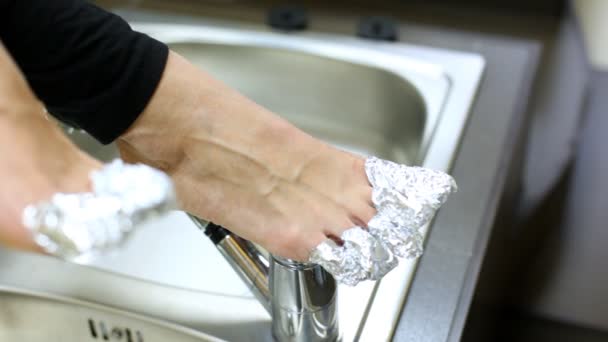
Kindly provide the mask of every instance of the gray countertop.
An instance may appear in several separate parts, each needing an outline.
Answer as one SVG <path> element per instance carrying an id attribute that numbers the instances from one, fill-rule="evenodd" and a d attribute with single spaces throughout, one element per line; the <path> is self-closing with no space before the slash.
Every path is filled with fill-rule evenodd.
<path id="1" fill-rule="evenodd" d="M 533 40 L 502 35 L 483 33 L 470 29 L 470 25 L 466 23 L 467 30 L 460 31 L 433 24 L 416 24 L 403 20 L 400 29 L 400 40 L 405 42 L 478 53 L 486 58 L 486 70 L 452 173 L 458 182 L 460 190 L 439 213 L 431 230 L 425 253 L 421 259 L 394 335 L 395 341 L 458 341 L 461 337 L 488 241 L 514 158 L 517 146 L 521 146 L 525 132 L 525 115 L 528 99 L 538 67 L 541 50 L 541 44 Z M 321 15 L 311 24 L 313 30 L 347 33 L 352 31 L 356 17 L 351 12 L 350 16 Z M 203 6 L 199 12 L 212 17 L 255 21 L 259 22 L 262 17 L 260 9 L 237 13 L 232 9 L 211 7 L 206 10 Z"/>
<path id="2" fill-rule="evenodd" d="M 535 42 L 468 33 L 439 31 L 432 28 L 421 28 L 404 25 L 401 31 L 404 41 L 421 44 L 481 53 L 486 59 L 486 69 L 479 93 L 452 172 L 459 185 L 459 191 L 438 214 L 428 239 L 425 253 L 421 259 L 397 328 L 394 337 L 395 341 L 459 341 L 461 336 L 472 299 L 479 271 L 517 145 L 521 143 L 525 133 L 524 125 L 527 102 L 537 68 L 540 54 L 540 45 Z"/>

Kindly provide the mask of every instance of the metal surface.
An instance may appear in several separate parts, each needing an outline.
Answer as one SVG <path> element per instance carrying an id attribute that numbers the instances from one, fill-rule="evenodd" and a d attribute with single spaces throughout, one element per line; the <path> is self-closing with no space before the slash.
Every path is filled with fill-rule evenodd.
<path id="1" fill-rule="evenodd" d="M 456 153 L 480 79 L 484 64 L 483 59 L 476 55 L 409 45 L 372 42 L 343 36 L 310 33 L 291 35 L 206 25 L 202 22 L 196 25 L 138 24 L 133 27 L 167 43 L 184 56 L 261 104 L 280 114 L 310 133 L 336 145 L 364 155 L 371 154 L 401 163 L 416 164 L 444 171 L 449 170 Z M 217 264 L 217 253 L 210 243 L 196 245 L 195 225 L 173 215 L 153 230 L 141 230 L 123 252 L 92 265 L 117 273 L 112 273 L 64 263 L 55 260 L 0 249 L 0 283 L 97 301 L 182 323 L 230 340 L 268 341 L 270 324 L 268 315 L 256 301 L 227 291 L 237 278 L 228 265 Z M 386 340 L 392 335 L 415 269 L 415 263 L 403 263 L 380 282 L 366 282 L 354 288 L 340 287 L 337 308 L 344 340 L 352 340 L 360 336 L 373 336 L 375 340 Z M 100 147 L 84 137 L 76 137 L 82 147 L 104 160 L 116 155 L 112 147 Z M 24 275 L 22 269 L 37 270 Z"/>
<path id="2" fill-rule="evenodd" d="M 221 340 L 197 331 L 135 315 L 127 312 L 77 300 L 41 294 L 0 286 L 0 341 L 39 342 L 53 341 L 70 342 L 99 341 L 152 342 L 156 341 L 161 342 L 171 341 L 182 342 L 221 341 Z"/>
<path id="3" fill-rule="evenodd" d="M 477 100 L 471 110 L 471 117 L 452 171 L 460 190 L 438 213 L 427 241 L 425 253 L 419 263 L 394 335 L 394 341 L 424 342 L 429 341 L 460 341 L 476 286 L 478 274 L 486 252 L 486 247 L 493 228 L 496 214 L 514 156 L 526 132 L 526 111 L 536 73 L 538 69 L 542 45 L 536 41 L 476 32 L 464 32 L 416 27 L 404 27 L 400 33 L 414 43 L 444 48 L 465 50 L 483 55 L 487 64 Z M 381 313 L 381 309 L 370 311 L 370 315 Z"/>
<path id="4" fill-rule="evenodd" d="M 271 314 L 271 297 L 268 280 L 269 270 L 269 260 L 254 244 L 233 234 L 228 234 L 222 240 L 214 244 L 217 249 L 247 287 L 265 309 Z M 188 216 L 203 233 L 210 223 L 193 215 L 188 214 Z"/>
<path id="5" fill-rule="evenodd" d="M 337 286 L 333 277 L 320 266 L 307 263 L 301 263 L 277 257 L 271 257 L 271 263 L 269 280 L 272 296 L 272 333 L 277 341 L 300 342 L 310 342 L 335 341 L 339 339 L 339 326 L 336 307 Z"/>
<path id="6" fill-rule="evenodd" d="M 249 241 L 240 238 L 236 236 L 231 235 L 226 237 L 216 245 L 220 252 L 237 272 L 241 278 L 263 306 L 265 307 L 268 312 L 271 312 L 271 295 L 268 280 L 268 275 L 269 271 L 267 265 L 260 261 L 261 256 L 258 251 L 251 246 Z"/>
<path id="7" fill-rule="evenodd" d="M 322 341 L 336 341 L 339 337 L 339 332 L 336 305 L 337 288 L 335 278 L 318 265 L 296 262 L 291 260 L 270 256 L 270 262 L 252 243 L 229 232 L 218 226 L 213 227 L 206 221 L 190 215 L 190 219 L 213 240 L 215 245 L 226 260 L 239 275 L 243 282 L 247 284 L 255 296 L 271 315 L 272 319 L 272 333 L 277 341 L 309 342 Z M 216 235 L 222 229 L 221 238 Z"/>

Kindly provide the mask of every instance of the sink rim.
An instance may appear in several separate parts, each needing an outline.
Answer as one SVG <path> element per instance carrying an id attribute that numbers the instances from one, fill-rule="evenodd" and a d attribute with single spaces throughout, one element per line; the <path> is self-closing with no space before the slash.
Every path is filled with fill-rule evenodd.
<path id="1" fill-rule="evenodd" d="M 181 325 L 143 315 L 137 314 L 133 312 L 114 307 L 104 305 L 67 296 L 17 287 L 4 284 L 0 284 L 0 297 L 7 296 L 14 296 L 32 298 L 38 299 L 44 301 L 56 302 L 76 307 L 94 310 L 97 313 L 101 312 L 105 314 L 110 314 L 115 315 L 120 318 L 128 318 L 165 329 L 192 337 L 199 338 L 204 341 L 214 341 L 221 342 L 225 340 L 210 335 L 204 332 Z"/>

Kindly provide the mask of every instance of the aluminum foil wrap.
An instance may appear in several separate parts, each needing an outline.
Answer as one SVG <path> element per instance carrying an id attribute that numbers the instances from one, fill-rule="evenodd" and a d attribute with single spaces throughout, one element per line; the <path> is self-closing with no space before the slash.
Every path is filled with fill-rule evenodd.
<path id="1" fill-rule="evenodd" d="M 65 259 L 76 260 L 82 257 L 88 257 L 118 246 L 122 244 L 138 224 L 176 208 L 176 197 L 171 179 L 163 172 L 141 164 L 125 164 L 120 160 L 116 160 L 91 173 L 92 191 L 84 193 L 57 193 L 49 200 L 27 206 L 23 212 L 23 224 L 32 232 L 35 242 L 48 253 Z"/>
<path id="2" fill-rule="evenodd" d="M 452 177 L 442 172 L 419 167 L 411 167 L 370 156 L 366 161 L 365 168 L 368 179 L 372 187 L 372 201 L 378 213 L 367 223 L 367 229 L 356 227 L 346 230 L 341 237 L 343 244 L 339 245 L 331 240 L 324 241 L 311 252 L 310 261 L 321 265 L 340 282 L 349 285 L 354 285 L 364 280 L 378 280 L 398 265 L 398 258 L 418 258 L 423 252 L 423 238 L 419 229 L 429 222 L 450 194 L 456 190 L 456 184 Z"/>

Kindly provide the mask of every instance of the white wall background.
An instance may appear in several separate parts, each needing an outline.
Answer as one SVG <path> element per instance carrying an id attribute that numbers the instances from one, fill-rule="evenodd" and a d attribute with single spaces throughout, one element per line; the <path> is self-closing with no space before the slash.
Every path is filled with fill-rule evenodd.
<path id="1" fill-rule="evenodd" d="M 580 23 L 591 62 L 597 67 L 608 71 L 608 0 L 574 0 L 573 4 Z"/>
<path id="2" fill-rule="evenodd" d="M 572 176 L 568 183 L 567 197 L 563 211 L 545 214 L 561 216 L 554 227 L 549 227 L 552 232 L 543 246 L 543 250 L 530 262 L 533 266 L 532 276 L 528 280 L 528 288 L 532 293 L 532 310 L 541 315 L 581 325 L 608 331 L 608 71 L 608 49 L 608 0 L 574 0 L 573 4 L 582 30 L 587 52 L 595 70 L 604 71 L 594 75 L 591 81 L 589 102 L 586 107 L 584 123 L 580 134 Z"/>

